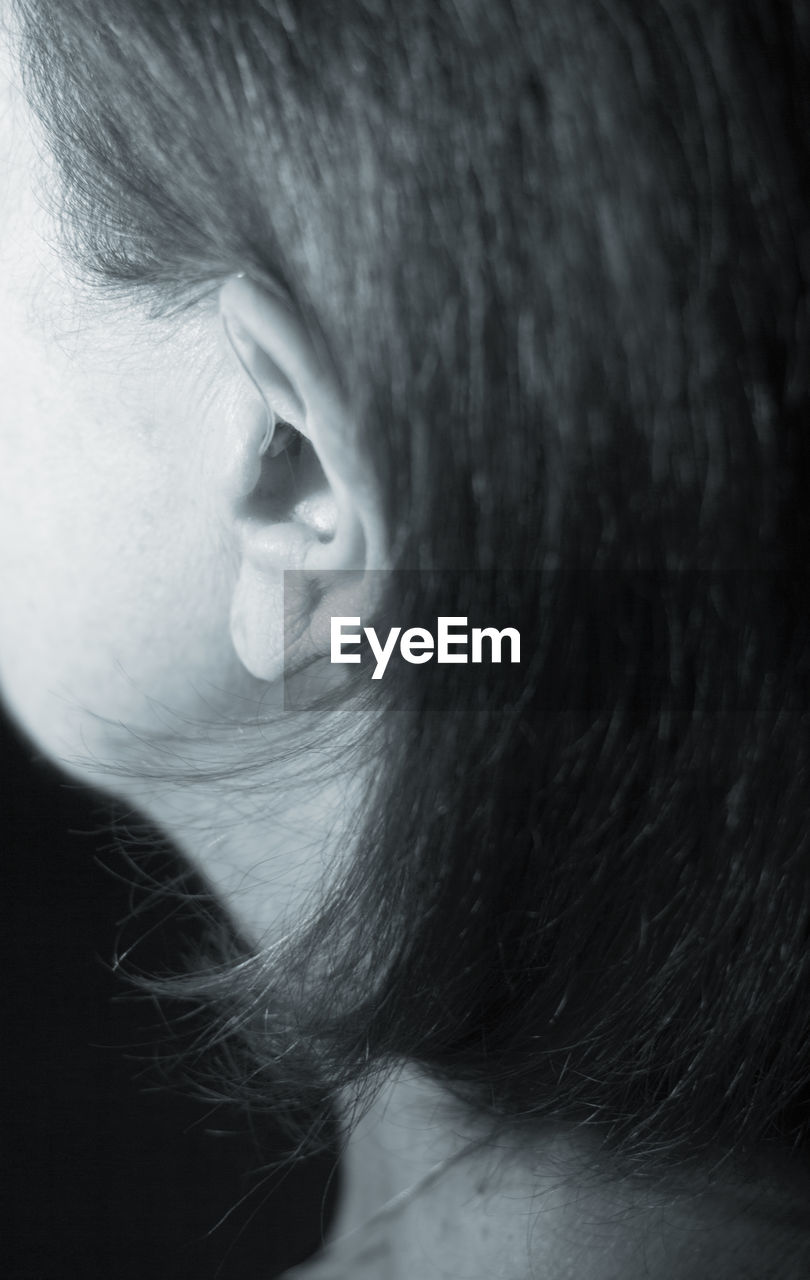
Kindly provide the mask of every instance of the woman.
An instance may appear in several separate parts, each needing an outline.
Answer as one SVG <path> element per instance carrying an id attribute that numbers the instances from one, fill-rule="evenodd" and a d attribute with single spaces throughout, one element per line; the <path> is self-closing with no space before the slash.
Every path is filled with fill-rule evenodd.
<path id="1" fill-rule="evenodd" d="M 805 1274 L 808 1047 L 807 660 L 807 125 L 808 11 L 803 3 L 443 3 L 184 3 L 21 0 L 8 8 L 10 80 L 2 121 L 8 178 L 3 200 L 3 691 L 19 722 L 72 772 L 146 810 L 219 890 L 255 953 L 208 969 L 190 990 L 220 1002 L 222 1037 L 241 1037 L 253 1099 L 278 1108 L 343 1099 L 349 1191 L 331 1245 L 311 1275 L 671 1277 Z M 417 626 L 434 639 L 441 617 L 519 634 L 520 662 L 438 663 L 427 641 L 382 671 L 338 657 Z"/>

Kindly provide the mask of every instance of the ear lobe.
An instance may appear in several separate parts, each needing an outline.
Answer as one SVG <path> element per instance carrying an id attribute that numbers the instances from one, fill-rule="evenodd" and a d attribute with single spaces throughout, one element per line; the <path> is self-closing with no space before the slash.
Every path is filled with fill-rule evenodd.
<path id="1" fill-rule="evenodd" d="M 219 295 L 223 326 L 238 360 L 250 404 L 244 411 L 244 435 L 252 442 L 241 450 L 251 459 L 250 482 L 232 509 L 240 562 L 231 611 L 231 637 L 242 663 L 258 679 L 272 683 L 284 674 L 285 659 L 299 665 L 329 651 L 330 617 L 345 612 L 348 599 L 368 617 L 376 595 L 363 571 L 383 567 L 383 522 L 369 461 L 362 451 L 328 361 L 308 336 L 300 319 L 285 301 L 239 277 L 228 280 Z M 267 438 L 267 422 L 276 419 L 276 443 L 261 453 Z"/>

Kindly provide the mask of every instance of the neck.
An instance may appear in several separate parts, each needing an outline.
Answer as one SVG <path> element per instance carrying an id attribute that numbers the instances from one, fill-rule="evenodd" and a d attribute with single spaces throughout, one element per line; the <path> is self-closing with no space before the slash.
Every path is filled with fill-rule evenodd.
<path id="1" fill-rule="evenodd" d="M 391 1280 L 465 1276 L 522 1280 L 527 1273 L 526 1239 L 532 1194 L 522 1170 L 504 1167 L 483 1139 L 454 1121 L 446 1096 L 435 1085 L 410 1070 L 401 1070 L 388 1080 L 348 1140 L 342 1167 L 344 1194 L 331 1234 L 329 1263 L 345 1260 L 359 1278 L 384 1275 Z M 492 1195 L 497 1182 L 498 1196 Z"/>
<path id="2" fill-rule="evenodd" d="M 271 760 L 250 771 L 231 772 L 228 767 L 233 745 L 225 739 L 197 740 L 155 749 L 145 761 L 123 754 L 123 770 L 111 777 L 92 777 L 96 785 L 113 790 L 150 817 L 209 884 L 247 942 L 255 947 L 274 942 L 299 925 L 306 913 L 318 905 L 351 849 L 354 814 L 367 782 L 359 772 L 337 767 L 327 748 L 309 750 L 305 759 L 273 760 L 274 743 L 271 731 L 250 730 L 240 742 L 246 758 L 260 761 L 264 750 Z"/>
<path id="3" fill-rule="evenodd" d="M 334 1257 L 357 1280 L 491 1280 L 527 1280 L 530 1275 L 556 1280 L 640 1279 L 652 1275 L 659 1280 L 731 1280 L 770 1273 L 787 1280 L 806 1275 L 807 1252 L 775 1230 L 779 1190 L 786 1182 L 776 1169 L 767 1195 L 727 1182 L 682 1178 L 679 1188 L 608 1178 L 597 1172 L 585 1130 L 540 1129 L 532 1145 L 486 1139 L 438 1085 L 407 1069 L 392 1074 L 348 1142 L 343 1163 L 345 1192 L 322 1273 L 325 1280 Z M 210 881 L 247 937 L 259 946 L 299 923 L 302 908 L 317 902 L 346 851 L 347 818 L 362 784 L 315 770 L 310 786 L 304 778 L 294 791 L 269 784 L 269 793 L 279 799 L 276 811 L 256 802 L 256 778 L 242 789 L 229 778 L 222 787 L 168 786 L 142 803 Z M 313 1280 L 322 1272 L 319 1262 L 311 1271 Z"/>
<path id="4" fill-rule="evenodd" d="M 636 1280 L 653 1275 L 659 1280 L 737 1280 L 746 1275 L 777 1274 L 769 1269 L 786 1256 L 753 1204 L 751 1194 L 725 1184 L 667 1186 L 610 1181 L 595 1172 L 584 1137 L 557 1129 L 539 1138 L 531 1155 L 505 1141 L 484 1140 L 473 1132 L 437 1085 L 405 1069 L 390 1078 L 348 1141 L 343 1167 L 345 1191 L 323 1263 L 327 1270 L 342 1262 L 358 1280 L 383 1276 L 388 1280 L 492 1280 L 526 1280 L 537 1275 L 553 1280 L 607 1280 L 611 1277 Z M 779 1277 L 794 1275 L 788 1266 Z"/>

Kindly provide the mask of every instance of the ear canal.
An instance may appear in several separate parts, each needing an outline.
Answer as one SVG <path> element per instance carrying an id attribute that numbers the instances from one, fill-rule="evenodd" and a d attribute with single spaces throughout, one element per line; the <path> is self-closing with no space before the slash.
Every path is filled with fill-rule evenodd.
<path id="1" fill-rule="evenodd" d="M 284 453 L 290 456 L 298 457 L 308 439 L 298 428 L 279 415 L 275 415 L 275 419 L 271 429 L 264 443 L 264 450 L 271 459 Z"/>

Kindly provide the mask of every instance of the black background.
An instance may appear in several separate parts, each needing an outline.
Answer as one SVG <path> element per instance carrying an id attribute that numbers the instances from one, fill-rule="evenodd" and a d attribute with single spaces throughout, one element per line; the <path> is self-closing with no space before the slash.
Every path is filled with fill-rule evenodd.
<path id="1" fill-rule="evenodd" d="M 0 721 L 2 808 L 0 815 L 0 995 L 0 1100 L 2 1104 L 0 1274 L 7 1280 L 126 1280 L 156 1275 L 161 1280 L 265 1280 L 316 1250 L 337 1192 L 334 1157 L 325 1155 L 272 1175 L 263 1171 L 279 1152 L 279 1134 L 232 1106 L 213 1107 L 192 1097 L 182 1067 L 171 1065 L 177 1051 L 170 1006 L 160 1010 L 112 969 L 112 958 L 124 939 L 137 940 L 137 968 L 151 973 L 182 968 L 177 959 L 194 944 L 202 927 L 194 912 L 136 885 L 131 856 L 168 877 L 184 870 L 168 851 L 124 853 L 109 834 L 110 803 L 74 785 L 36 756 L 35 748 L 5 721 Z"/>

